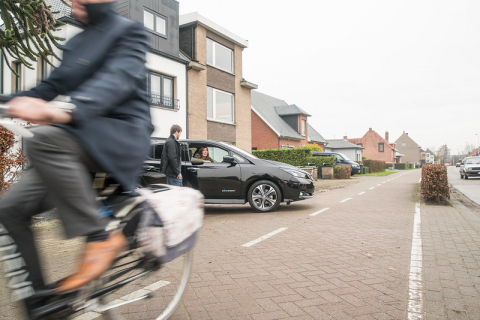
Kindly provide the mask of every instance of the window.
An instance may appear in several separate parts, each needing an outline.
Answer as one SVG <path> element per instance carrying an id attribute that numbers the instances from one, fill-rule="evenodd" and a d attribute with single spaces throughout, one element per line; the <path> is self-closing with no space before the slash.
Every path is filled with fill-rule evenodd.
<path id="1" fill-rule="evenodd" d="M 18 76 L 14 75 L 16 74 L 13 75 L 14 79 L 14 93 L 17 93 L 23 90 L 22 81 L 22 63 L 20 62 L 15 62 L 13 65 L 14 69 Z"/>
<path id="2" fill-rule="evenodd" d="M 302 120 L 301 123 L 301 133 L 304 137 L 306 134 L 306 120 Z"/>
<path id="3" fill-rule="evenodd" d="M 178 109 L 178 104 L 174 97 L 174 78 L 153 72 L 149 72 L 148 88 L 150 103 L 151 105 L 165 107 L 174 109 L 176 106 Z"/>
<path id="4" fill-rule="evenodd" d="M 148 29 L 155 32 L 161 35 L 166 36 L 166 18 L 152 11 L 146 10 L 144 8 L 144 26 Z"/>
<path id="5" fill-rule="evenodd" d="M 363 147 L 363 144 L 362 143 L 358 143 L 357 146 L 362 147 Z"/>
<path id="6" fill-rule="evenodd" d="M 378 143 L 378 151 L 380 152 L 384 152 L 384 143 Z"/>
<path id="7" fill-rule="evenodd" d="M 211 40 L 207 38 L 207 64 L 231 73 L 233 73 L 233 51 L 230 49 Z"/>
<path id="8" fill-rule="evenodd" d="M 49 75 L 51 72 L 53 67 L 49 64 L 48 63 L 46 59 L 41 58 L 40 63 L 40 72 L 41 80 L 45 80 Z"/>
<path id="9" fill-rule="evenodd" d="M 402 142 L 402 146 L 406 146 L 406 143 L 404 142 Z"/>
<path id="10" fill-rule="evenodd" d="M 223 122 L 232 123 L 234 122 L 234 97 L 232 94 L 209 87 L 207 87 L 207 119 L 212 120 Z"/>

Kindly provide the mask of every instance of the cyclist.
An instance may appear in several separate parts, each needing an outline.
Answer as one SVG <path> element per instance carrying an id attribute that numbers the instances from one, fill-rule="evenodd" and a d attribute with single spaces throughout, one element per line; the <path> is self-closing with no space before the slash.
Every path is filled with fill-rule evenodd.
<path id="1" fill-rule="evenodd" d="M 26 151 L 32 166 L 12 188 L 0 199 L 0 251 L 4 256 L 4 269 L 15 299 L 24 301 L 29 312 L 44 302 L 33 299 L 32 294 L 45 286 L 30 226 L 32 216 L 56 207 L 67 238 L 86 236 L 87 241 L 78 271 L 55 285 L 55 291 L 60 294 L 73 291 L 95 279 L 109 268 L 114 258 L 126 246 L 126 239 L 122 232 L 107 234 L 104 223 L 99 218 L 99 204 L 92 186 L 91 172 L 108 172 L 125 192 L 131 192 L 134 188 L 149 147 L 149 138 L 153 130 L 147 97 L 147 74 L 145 66 L 149 37 L 142 24 L 119 17 L 113 11 L 113 0 L 71 0 L 74 15 L 84 26 L 84 30 L 65 44 L 62 64 L 53 70 L 49 78 L 33 89 L 18 94 L 9 103 L 9 116 L 43 125 L 32 128 L 35 137 L 26 140 Z M 53 107 L 46 103 L 59 95 L 69 96 L 76 108 L 70 113 Z"/>

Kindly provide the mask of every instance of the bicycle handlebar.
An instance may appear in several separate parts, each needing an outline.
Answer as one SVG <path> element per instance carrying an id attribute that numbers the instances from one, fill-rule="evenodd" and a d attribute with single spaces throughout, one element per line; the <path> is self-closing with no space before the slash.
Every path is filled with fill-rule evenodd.
<path id="1" fill-rule="evenodd" d="M 10 120 L 8 112 L 9 108 L 8 104 L 0 104 L 0 126 L 4 127 L 8 130 L 20 135 L 26 138 L 34 136 L 28 129 L 27 129 Z M 75 105 L 71 103 L 55 101 L 52 101 L 48 103 L 54 107 L 62 109 L 66 112 L 71 112 L 75 107 Z"/>

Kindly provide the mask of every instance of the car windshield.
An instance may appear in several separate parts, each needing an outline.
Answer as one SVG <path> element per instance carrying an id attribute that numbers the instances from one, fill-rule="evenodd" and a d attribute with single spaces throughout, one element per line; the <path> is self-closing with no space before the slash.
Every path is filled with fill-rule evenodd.
<path id="1" fill-rule="evenodd" d="M 352 159 L 350 159 L 345 155 L 342 153 L 337 153 L 346 160 L 352 161 L 350 160 Z"/>
<path id="2" fill-rule="evenodd" d="M 253 158 L 258 159 L 257 157 L 235 146 L 222 142 L 219 143 L 225 146 L 226 146 L 239 154 L 243 156 L 245 156 Z"/>
<path id="3" fill-rule="evenodd" d="M 471 158 L 473 159 L 468 159 L 466 160 L 466 164 L 480 164 L 480 158 Z"/>

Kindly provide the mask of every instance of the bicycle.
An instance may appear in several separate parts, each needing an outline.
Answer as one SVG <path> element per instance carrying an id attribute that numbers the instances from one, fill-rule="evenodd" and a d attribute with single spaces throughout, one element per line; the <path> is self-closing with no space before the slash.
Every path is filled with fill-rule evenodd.
<path id="1" fill-rule="evenodd" d="M 43 290 L 36 292 L 34 296 L 47 300 L 46 304 L 32 312 L 32 319 L 38 319 L 52 315 L 56 319 L 92 319 L 102 316 L 112 319 L 118 318 L 112 311 L 117 310 L 128 313 L 133 311 L 133 319 L 146 318 L 153 319 L 150 315 L 155 313 L 155 319 L 168 319 L 176 310 L 186 289 L 191 271 L 193 256 L 193 249 L 183 252 L 178 252 L 179 256 L 162 265 L 157 259 L 145 255 L 136 238 L 132 236 L 129 240 L 129 249 L 116 258 L 110 269 L 99 278 L 75 292 L 63 295 L 58 295 L 54 293 L 55 284 L 48 286 Z M 135 201 L 127 203 L 116 208 L 109 218 L 110 222 L 107 227 L 107 231 L 114 230 L 120 230 L 132 225 L 133 221 L 142 209 L 143 197 L 137 197 Z M 29 130 L 8 119 L 8 106 L 0 104 L 0 124 L 9 130 L 26 137 L 33 136 Z M 154 185 L 149 188 L 152 193 L 163 192 L 170 189 L 162 185 Z M 57 104 L 56 107 L 61 107 L 68 111 L 72 106 L 68 104 Z M 198 231 L 190 237 L 190 241 L 197 241 Z M 102 194 L 107 197 L 112 195 Z"/>

